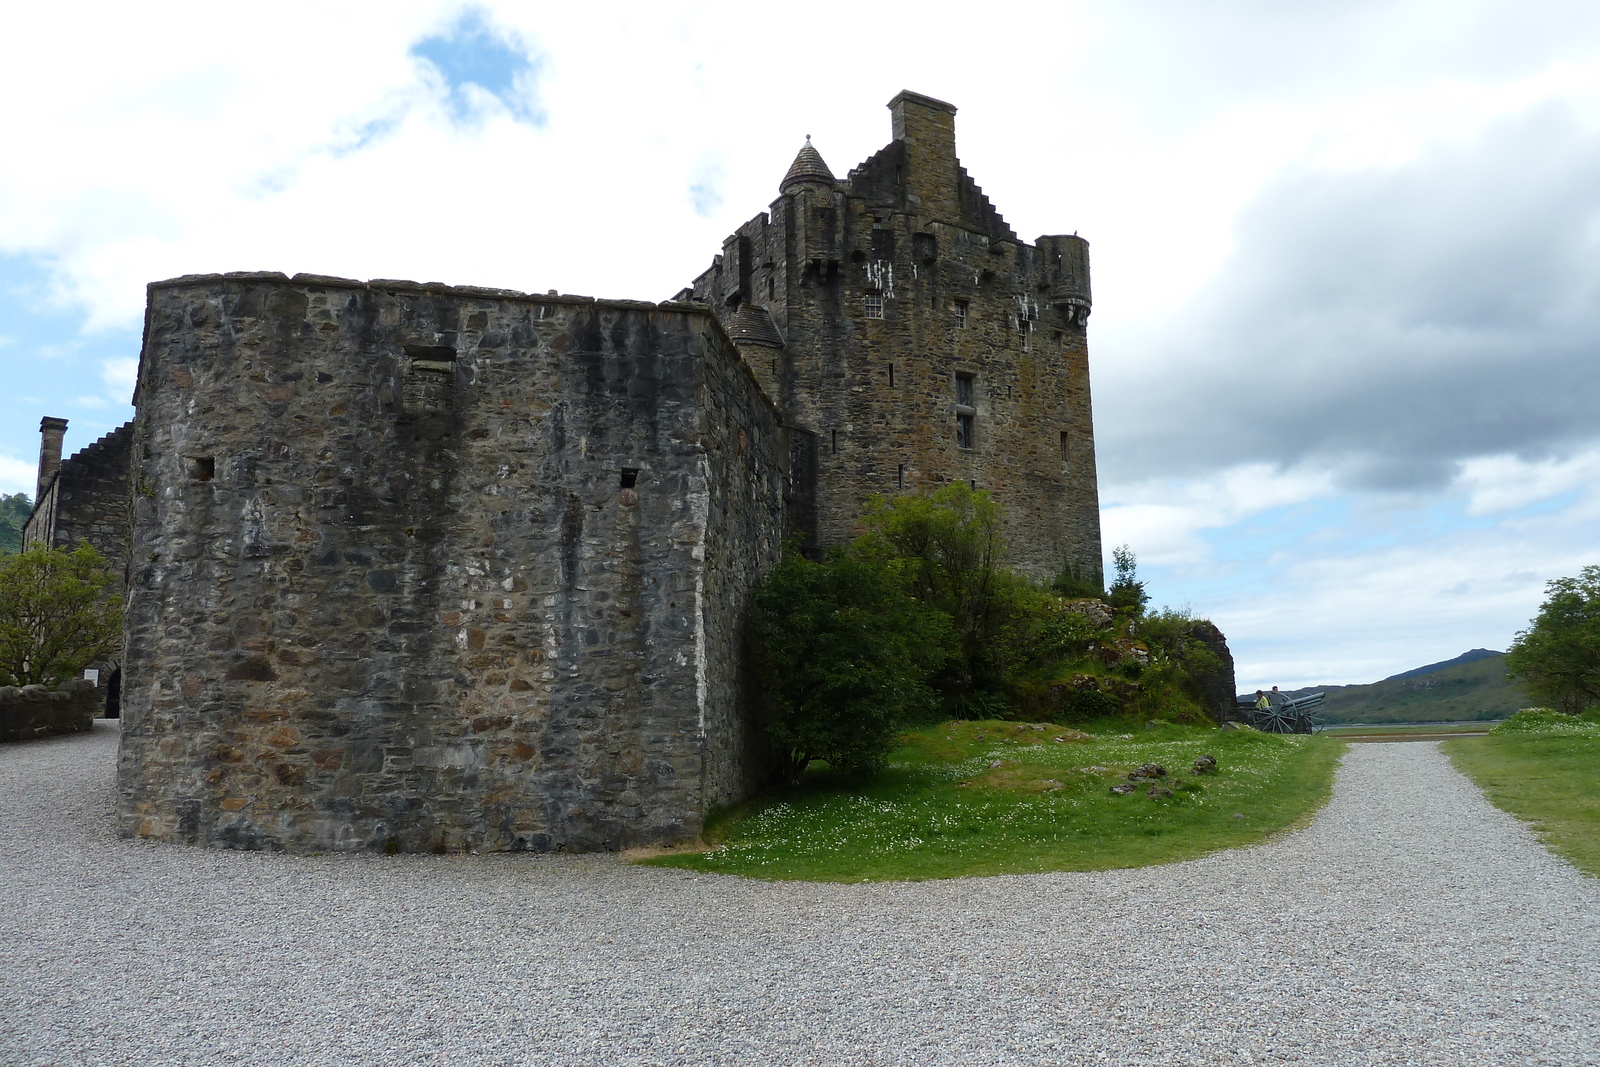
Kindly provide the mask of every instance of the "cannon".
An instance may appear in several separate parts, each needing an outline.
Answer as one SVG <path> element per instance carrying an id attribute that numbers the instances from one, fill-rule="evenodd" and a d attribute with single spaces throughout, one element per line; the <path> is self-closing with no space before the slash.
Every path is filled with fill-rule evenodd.
<path id="1" fill-rule="evenodd" d="M 1280 698 L 1270 703 L 1266 709 L 1257 709 L 1253 701 L 1239 701 L 1239 716 L 1251 726 L 1264 732 L 1310 734 L 1315 729 L 1310 711 L 1325 700 L 1325 693 L 1315 693 L 1291 699 Z"/>

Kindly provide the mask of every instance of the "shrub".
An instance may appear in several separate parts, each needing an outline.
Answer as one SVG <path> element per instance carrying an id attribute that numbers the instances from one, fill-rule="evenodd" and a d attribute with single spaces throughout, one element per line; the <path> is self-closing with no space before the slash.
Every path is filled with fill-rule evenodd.
<path id="1" fill-rule="evenodd" d="M 998 508 L 985 492 L 957 481 L 930 494 L 914 494 L 870 500 L 863 522 L 866 532 L 852 544 L 851 554 L 900 567 L 907 577 L 911 594 L 921 603 L 948 616 L 958 643 L 958 655 L 950 661 L 951 670 L 943 680 L 945 688 L 955 697 L 997 687 L 1006 675 L 1011 650 L 1001 634 L 1027 610 L 1019 601 L 1029 594 L 1026 581 L 1000 568 L 1003 552 Z"/>
<path id="2" fill-rule="evenodd" d="M 755 665 L 764 703 L 762 724 L 784 779 L 794 784 L 812 761 L 823 760 L 844 773 L 871 773 L 882 766 L 904 723 L 932 709 L 936 699 L 928 679 L 951 655 L 951 634 L 948 620 L 910 595 L 907 576 L 893 562 L 838 552 L 819 564 L 791 550 L 758 590 L 751 618 Z"/>

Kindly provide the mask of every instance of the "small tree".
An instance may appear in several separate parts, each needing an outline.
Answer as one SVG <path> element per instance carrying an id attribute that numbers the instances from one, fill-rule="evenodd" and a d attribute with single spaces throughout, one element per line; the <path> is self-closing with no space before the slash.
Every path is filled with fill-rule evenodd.
<path id="1" fill-rule="evenodd" d="M 0 495 L 0 556 L 21 552 L 23 531 L 32 510 L 31 503 L 26 495 L 19 493 L 10 495 Z"/>
<path id="2" fill-rule="evenodd" d="M 1137 580 L 1137 563 L 1136 556 L 1128 545 L 1124 544 L 1114 549 L 1112 554 L 1116 577 L 1109 589 L 1107 597 L 1108 602 L 1118 613 L 1136 618 L 1141 617 L 1149 598 L 1144 582 Z"/>
<path id="3" fill-rule="evenodd" d="M 883 766 L 904 721 L 935 701 L 927 679 L 949 656 L 949 621 L 911 597 L 900 569 L 883 561 L 836 552 L 821 564 L 790 551 L 758 590 L 751 621 L 757 673 L 765 704 L 764 729 L 788 782 L 796 784 L 811 761 L 824 760 L 845 773 L 869 773 Z"/>
<path id="4" fill-rule="evenodd" d="M 1546 584 L 1546 599 L 1529 627 L 1518 634 L 1507 653 L 1509 675 L 1521 678 L 1534 697 L 1572 715 L 1600 704 L 1600 566 L 1586 566 L 1577 578 L 1559 578 Z"/>
<path id="5" fill-rule="evenodd" d="M 851 553 L 901 567 L 908 578 L 910 591 L 921 603 L 950 617 L 961 651 L 953 662 L 953 677 L 944 680 L 959 693 L 997 684 L 1006 652 L 998 639 L 1018 611 L 1017 597 L 1022 581 L 1000 567 L 1003 552 L 999 510 L 987 493 L 957 481 L 930 494 L 908 494 L 893 498 L 872 498 L 863 521 L 867 532 L 853 544 Z"/>
<path id="6" fill-rule="evenodd" d="M 34 548 L 0 560 L 0 685 L 58 684 L 72 678 L 111 647 L 121 628 L 121 608 L 108 594 L 114 580 L 104 557 L 83 541 L 74 550 Z"/>

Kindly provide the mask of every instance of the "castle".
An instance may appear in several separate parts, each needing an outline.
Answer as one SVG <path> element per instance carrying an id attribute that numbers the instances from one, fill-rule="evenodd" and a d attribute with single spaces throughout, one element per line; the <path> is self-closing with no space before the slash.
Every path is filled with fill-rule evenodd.
<path id="1" fill-rule="evenodd" d="M 1069 564 L 1097 576 L 1100 547 L 1085 335 L 1090 298 L 1086 241 L 1070 235 L 1021 242 L 957 161 L 953 106 L 905 91 L 892 100 L 893 140 L 840 181 L 806 139 L 769 210 L 741 226 L 695 283 L 664 304 L 428 284 L 253 273 L 185 277 L 151 284 L 127 467 L 129 519 L 119 816 L 126 835 L 250 849 L 611 849 L 694 837 L 708 809 L 747 796 L 765 773 L 741 656 L 741 624 L 753 590 L 794 534 L 813 551 L 848 540 L 867 498 L 965 481 L 991 492 L 1002 512 L 1013 567 L 1043 578 Z"/>

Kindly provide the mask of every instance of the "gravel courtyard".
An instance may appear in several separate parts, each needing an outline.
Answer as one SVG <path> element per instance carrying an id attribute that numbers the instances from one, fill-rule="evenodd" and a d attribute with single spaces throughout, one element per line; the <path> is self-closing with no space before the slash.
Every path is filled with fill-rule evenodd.
<path id="1" fill-rule="evenodd" d="M 1262 847 L 1149 870 L 852 886 L 759 882 L 626 865 L 613 856 L 301 856 L 219 852 L 117 841 L 111 833 L 116 725 L 102 721 L 91 735 L 0 747 L 0 1065 L 19 1065 L 743 1064 L 1600 1064 L 1600 884 L 1547 853 L 1519 823 L 1491 807 L 1430 743 L 1353 745 L 1332 803 L 1308 829 Z"/>

